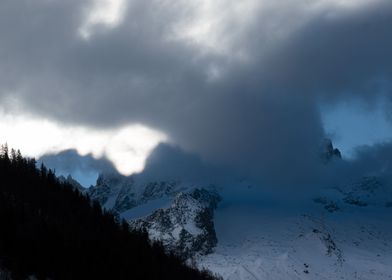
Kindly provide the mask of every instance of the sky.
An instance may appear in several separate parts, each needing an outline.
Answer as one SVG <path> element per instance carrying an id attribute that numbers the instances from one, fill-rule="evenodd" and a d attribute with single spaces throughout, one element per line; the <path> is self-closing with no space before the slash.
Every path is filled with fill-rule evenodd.
<path id="1" fill-rule="evenodd" d="M 324 138 L 329 137 L 348 159 L 356 160 L 355 166 L 365 166 L 360 162 L 372 151 L 381 155 L 380 149 L 388 149 L 392 135 L 390 114 L 392 61 L 392 2 L 388 0 L 236 0 L 199 1 L 173 0 L 68 0 L 2 0 L 0 6 L 0 141 L 22 150 L 24 154 L 37 157 L 74 149 L 81 155 L 109 159 L 121 174 L 129 174 L 142 170 L 149 155 L 160 142 L 169 143 L 214 165 L 230 168 L 252 176 L 267 178 L 283 177 L 288 181 L 319 175 L 319 148 Z"/>

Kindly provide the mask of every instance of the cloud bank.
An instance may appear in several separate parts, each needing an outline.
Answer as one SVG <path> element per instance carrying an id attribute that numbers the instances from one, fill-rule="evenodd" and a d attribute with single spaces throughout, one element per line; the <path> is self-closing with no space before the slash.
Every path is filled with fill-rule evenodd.
<path id="1" fill-rule="evenodd" d="M 96 20 L 86 26 L 94 3 L 89 1 L 3 0 L 0 5 L 0 102 L 8 110 L 12 110 L 9 104 L 16 100 L 23 110 L 70 125 L 77 124 L 97 128 L 117 127 L 138 123 L 163 132 L 169 137 L 170 141 L 210 162 L 238 169 L 251 175 L 272 178 L 283 177 L 288 181 L 319 175 L 318 156 L 319 145 L 325 136 L 319 109 L 319 103 L 333 104 L 351 98 L 361 100 L 370 104 L 382 95 L 390 99 L 392 67 L 392 3 L 386 0 L 352 1 L 325 0 L 311 1 L 216 1 L 215 5 L 206 1 L 177 1 L 165 0 L 125 1 L 120 16 L 115 22 Z M 89 36 L 82 36 L 80 28 L 86 28 Z"/>

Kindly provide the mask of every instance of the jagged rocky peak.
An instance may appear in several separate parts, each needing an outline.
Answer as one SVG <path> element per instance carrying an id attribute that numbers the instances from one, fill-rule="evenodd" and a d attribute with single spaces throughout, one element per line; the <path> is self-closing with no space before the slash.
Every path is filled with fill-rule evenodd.
<path id="1" fill-rule="evenodd" d="M 332 143 L 331 139 L 325 138 L 321 146 L 321 157 L 324 162 L 330 162 L 331 160 L 340 159 L 341 159 L 341 154 L 340 150 L 334 147 Z"/>
<path id="2" fill-rule="evenodd" d="M 179 188 L 180 182 L 178 181 L 173 180 L 170 180 L 166 181 L 154 181 L 146 183 L 144 189 L 143 193 L 143 197 L 146 199 L 157 198 L 161 197 L 165 195 L 169 195 L 171 196 L 176 193 L 178 186 Z"/>
<path id="3" fill-rule="evenodd" d="M 86 189 L 76 180 L 70 175 L 69 175 L 66 177 L 62 176 L 64 175 L 59 175 L 61 176 L 58 176 L 58 180 L 63 183 L 67 183 L 71 185 L 73 188 L 77 189 L 81 192 L 85 192 Z"/>
<path id="4" fill-rule="evenodd" d="M 95 186 L 89 188 L 88 193 L 92 199 L 98 200 L 105 209 L 109 209 L 119 214 L 152 200 L 164 197 L 173 197 L 180 192 L 188 188 L 187 184 L 183 184 L 179 181 L 172 180 L 164 181 L 159 181 L 141 180 L 141 178 L 136 175 L 126 176 L 116 173 L 101 173 L 98 178 Z"/>
<path id="5" fill-rule="evenodd" d="M 123 183 L 127 178 L 127 177 L 120 175 L 122 174 L 111 172 L 100 172 L 99 175 L 97 179 L 96 186 L 115 186 Z"/>
<path id="6" fill-rule="evenodd" d="M 183 258 L 188 259 L 198 255 L 210 254 L 217 243 L 217 239 L 213 221 L 214 210 L 220 200 L 220 196 L 213 190 L 199 189 L 195 189 L 187 193 L 180 192 L 175 198 L 171 205 L 165 209 L 158 209 L 148 216 L 135 220 L 129 222 L 132 227 L 138 229 L 146 229 L 151 239 L 161 241 L 167 250 L 174 252 Z"/>
<path id="7" fill-rule="evenodd" d="M 134 181 L 132 176 L 127 177 L 117 173 L 109 172 L 104 172 L 99 174 L 97 181 L 96 186 L 92 187 L 88 189 L 88 193 L 92 199 L 99 201 L 102 206 L 107 209 L 111 209 L 115 206 L 119 193 L 123 192 L 126 190 L 131 193 L 133 190 Z"/>

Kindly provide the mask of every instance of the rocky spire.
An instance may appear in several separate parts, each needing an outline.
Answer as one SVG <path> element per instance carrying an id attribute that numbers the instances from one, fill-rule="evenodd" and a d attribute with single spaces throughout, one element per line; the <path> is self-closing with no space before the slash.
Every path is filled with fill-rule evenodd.
<path id="1" fill-rule="evenodd" d="M 327 163 L 333 160 L 337 159 L 341 159 L 341 151 L 340 153 L 339 149 L 335 148 L 334 147 L 331 140 L 327 138 L 326 139 L 325 138 L 321 147 L 321 157 L 323 161 L 323 162 Z"/>

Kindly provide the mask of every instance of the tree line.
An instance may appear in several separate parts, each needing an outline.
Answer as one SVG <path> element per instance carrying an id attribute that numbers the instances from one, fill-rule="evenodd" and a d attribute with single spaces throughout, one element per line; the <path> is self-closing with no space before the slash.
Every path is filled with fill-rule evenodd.
<path id="1" fill-rule="evenodd" d="M 7 145 L 2 145 L 0 151 L 0 268 L 10 271 L 12 279 L 26 279 L 31 276 L 41 279 L 185 279 L 218 279 L 208 272 L 189 267 L 177 256 L 165 253 L 163 246 L 159 243 L 150 241 L 146 232 L 131 230 L 125 221 L 119 222 L 110 212 L 103 210 L 97 201 L 93 201 L 66 182 L 59 182 L 54 171 L 42 165 L 37 169 L 35 158 L 24 158 L 19 151 L 9 151 Z"/>

